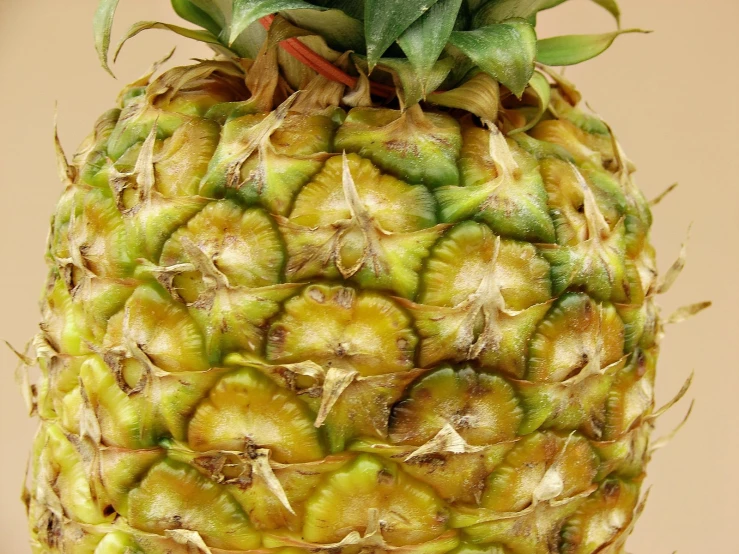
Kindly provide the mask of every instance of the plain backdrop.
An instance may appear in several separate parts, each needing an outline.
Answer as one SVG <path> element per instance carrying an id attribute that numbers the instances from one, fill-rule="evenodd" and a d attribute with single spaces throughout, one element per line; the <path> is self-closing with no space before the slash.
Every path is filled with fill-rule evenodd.
<path id="1" fill-rule="evenodd" d="M 656 208 L 653 238 L 663 272 L 676 257 L 689 224 L 693 222 L 687 268 L 669 294 L 659 299 L 666 315 L 683 304 L 709 299 L 716 303 L 712 309 L 683 324 L 669 327 L 659 365 L 657 396 L 660 404 L 673 397 L 692 370 L 696 378 L 689 396 L 697 400 L 691 420 L 668 447 L 658 452 L 649 469 L 648 484 L 652 487 L 648 505 L 627 547 L 632 554 L 720 554 L 737 552 L 736 519 L 739 514 L 739 473 L 737 469 L 739 414 L 739 373 L 734 349 L 739 341 L 738 292 L 739 256 L 739 152 L 737 107 L 739 38 L 735 26 L 739 18 L 739 3 L 734 0 L 620 0 L 624 25 L 652 29 L 654 34 L 622 36 L 602 57 L 567 70 L 566 75 L 577 83 L 591 107 L 608 120 L 639 170 L 635 177 L 650 198 L 677 181 L 681 185 Z M 145 33 L 128 44 L 115 68 L 119 82 L 98 67 L 90 28 L 96 0 L 0 0 L 0 336 L 20 348 L 36 331 L 39 317 L 37 303 L 46 272 L 43 256 L 49 218 L 62 187 L 57 179 L 52 139 L 54 107 L 58 101 L 60 135 L 69 155 L 91 128 L 97 116 L 111 106 L 120 87 L 143 73 L 153 61 L 177 45 L 176 64 L 209 53 L 206 48 L 158 30 Z M 37 423 L 28 419 L 13 374 L 16 363 L 11 351 L 2 348 L 0 360 L 0 552 L 28 554 L 25 514 L 19 499 L 27 452 Z M 607 31 L 614 27 L 607 13 L 588 0 L 574 0 L 540 17 L 539 36 Z M 113 41 L 129 25 L 139 19 L 177 20 L 166 1 L 122 0 Z M 656 437 L 669 432 L 682 418 L 689 402 L 687 398 L 658 422 Z"/>

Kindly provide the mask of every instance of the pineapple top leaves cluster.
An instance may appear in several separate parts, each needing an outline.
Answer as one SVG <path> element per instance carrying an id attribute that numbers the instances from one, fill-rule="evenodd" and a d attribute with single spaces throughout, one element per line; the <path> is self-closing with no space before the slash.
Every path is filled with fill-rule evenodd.
<path id="1" fill-rule="evenodd" d="M 50 227 L 41 329 L 23 363 L 41 368 L 37 383 L 24 382 L 30 410 L 40 418 L 25 496 L 35 554 L 624 554 L 626 540 L 646 502 L 640 490 L 652 451 L 655 370 L 662 325 L 653 297 L 669 288 L 679 268 L 658 279 L 649 238 L 650 208 L 631 178 L 634 169 L 607 124 L 579 108 L 576 88 L 543 64 L 578 62 L 604 49 L 617 34 L 536 40 L 535 14 L 562 1 L 418 1 L 173 0 L 175 10 L 202 30 L 150 22 L 139 23 L 123 38 L 160 26 L 213 45 L 216 58 L 148 74 L 123 89 L 114 108 L 102 115 L 71 161 L 56 144 L 63 191 Z M 106 57 L 115 2 L 104 0 L 97 14 L 98 47 Z M 597 1 L 618 17 L 614 2 Z"/>
<path id="2" fill-rule="evenodd" d="M 334 61 L 340 53 L 352 51 L 350 73 L 388 81 L 396 87 L 406 106 L 411 105 L 441 89 L 448 94 L 436 97 L 437 104 L 458 107 L 472 88 L 450 93 L 482 73 L 520 98 L 528 87 L 543 108 L 549 102 L 549 87 L 543 73 L 535 70 L 536 63 L 545 66 L 571 65 L 593 58 L 607 49 L 619 34 L 640 31 L 620 29 L 620 11 L 615 0 L 592 0 L 613 14 L 619 29 L 605 34 L 563 36 L 538 39 L 535 28 L 538 13 L 561 4 L 568 0 L 321 0 L 311 2 L 300 0 L 171 0 L 175 12 L 202 29 L 188 29 L 173 25 L 147 21 L 134 25 L 119 44 L 145 29 L 162 28 L 208 44 L 218 53 L 254 59 L 267 36 L 259 23 L 279 12 L 283 19 L 280 30 L 271 36 L 272 41 L 283 41 L 299 37 L 317 52 Z M 108 53 L 113 16 L 118 0 L 102 0 L 95 18 L 96 45 L 103 66 L 108 69 Z M 295 68 L 296 62 L 285 62 L 293 68 L 282 68 L 293 88 L 299 88 L 303 74 Z M 481 118 L 489 114 L 482 108 L 474 111 Z M 483 88 L 478 77 L 475 88 Z"/>

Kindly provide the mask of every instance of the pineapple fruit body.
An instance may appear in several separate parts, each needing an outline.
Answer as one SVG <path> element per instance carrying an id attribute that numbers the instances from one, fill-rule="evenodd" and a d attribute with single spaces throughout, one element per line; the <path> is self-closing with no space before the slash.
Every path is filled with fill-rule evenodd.
<path id="1" fill-rule="evenodd" d="M 532 554 L 619 554 L 641 508 L 640 487 L 648 458 L 659 323 L 652 299 L 655 277 L 648 206 L 630 181 L 631 168 L 605 124 L 570 104 L 560 89 L 552 91 L 560 109 L 528 131 L 508 135 L 466 113 L 417 104 L 404 111 L 385 107 L 347 107 L 332 83 L 316 76 L 315 87 L 265 110 L 245 87 L 243 71 L 228 61 L 204 61 L 125 88 L 116 108 L 104 114 L 70 164 L 60 157 L 65 189 L 51 224 L 42 330 L 35 342 L 43 375 L 34 392 L 34 408 L 42 421 L 34 448 L 27 500 L 34 552 L 94 554 L 380 552 Z"/>

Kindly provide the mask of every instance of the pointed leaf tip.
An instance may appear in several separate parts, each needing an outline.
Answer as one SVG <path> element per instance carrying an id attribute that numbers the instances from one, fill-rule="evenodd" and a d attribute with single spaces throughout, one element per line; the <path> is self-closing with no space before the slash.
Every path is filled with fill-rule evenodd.
<path id="1" fill-rule="evenodd" d="M 473 17 L 473 27 L 481 27 L 490 24 L 501 22 L 513 18 L 529 18 L 535 16 L 538 11 L 551 7 L 551 0 L 496 0 L 487 3 L 480 7 Z"/>
<path id="2" fill-rule="evenodd" d="M 219 36 L 221 29 L 220 25 L 207 13 L 202 9 L 189 0 L 171 0 L 171 4 L 175 12 L 182 18 L 207 30 L 215 36 Z"/>
<path id="3" fill-rule="evenodd" d="M 114 52 L 113 61 L 115 62 L 124 44 L 130 39 L 145 30 L 156 29 L 168 30 L 186 38 L 203 42 L 207 44 L 220 44 L 217 38 L 207 30 L 189 29 L 175 25 L 152 21 L 142 21 L 134 24 L 122 38 L 119 42 Z"/>
<path id="4" fill-rule="evenodd" d="M 383 54 L 401 34 L 405 31 L 432 6 L 437 3 L 437 0 L 405 0 L 401 2 L 388 2 L 381 0 L 365 0 L 364 18 L 368 65 L 370 72 Z"/>
<path id="5" fill-rule="evenodd" d="M 95 46 L 101 65 L 111 76 L 115 77 L 108 63 L 108 56 L 112 27 L 115 13 L 119 0 L 100 0 L 93 19 L 93 29 Z"/>
<path id="6" fill-rule="evenodd" d="M 616 0 L 591 0 L 609 12 L 615 19 L 617 24 L 620 29 L 620 20 L 621 14 L 619 6 Z"/>
<path id="7" fill-rule="evenodd" d="M 568 35 L 542 39 L 537 42 L 537 51 L 536 60 L 542 64 L 552 66 L 562 66 L 578 64 L 598 56 L 608 49 L 618 36 L 629 33 L 649 33 L 653 31 L 638 29 L 628 29 L 600 34 L 578 35 Z"/>
<path id="8" fill-rule="evenodd" d="M 536 55 L 536 33 L 532 25 L 524 19 L 512 19 L 502 23 L 490 25 L 471 31 L 452 32 L 449 42 L 457 47 L 479 67 L 506 87 L 518 97 L 522 95 L 534 72 L 534 62 Z"/>
<path id="9" fill-rule="evenodd" d="M 301 0 L 233 0 L 232 9 L 232 17 L 228 37 L 228 46 L 232 45 L 246 28 L 261 18 L 268 15 L 276 13 L 282 10 L 303 9 L 322 9 Z"/>
<path id="10" fill-rule="evenodd" d="M 417 74 L 425 93 L 429 91 L 427 86 L 434 68 L 447 43 L 455 24 L 462 0 L 438 0 L 399 37 L 397 41 Z"/>

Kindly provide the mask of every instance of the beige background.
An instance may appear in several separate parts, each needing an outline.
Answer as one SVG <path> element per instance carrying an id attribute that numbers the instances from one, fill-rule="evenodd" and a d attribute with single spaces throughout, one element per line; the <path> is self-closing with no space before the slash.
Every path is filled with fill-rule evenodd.
<path id="1" fill-rule="evenodd" d="M 660 300 L 666 314 L 683 304 L 711 298 L 716 307 L 686 323 L 670 328 L 663 346 L 657 392 L 659 404 L 669 400 L 692 370 L 697 373 L 691 396 L 698 400 L 690 422 L 669 446 L 659 452 L 650 467 L 651 496 L 646 510 L 628 546 L 632 554 L 729 554 L 738 552 L 735 521 L 739 513 L 739 474 L 737 470 L 739 414 L 739 370 L 733 350 L 739 339 L 737 276 L 739 269 L 739 142 L 737 138 L 739 77 L 734 65 L 739 46 L 735 25 L 739 18 L 739 3 L 734 0 L 620 0 L 626 25 L 654 29 L 655 34 L 623 36 L 603 57 L 567 71 L 594 108 L 611 123 L 629 154 L 639 167 L 638 181 L 650 198 L 677 180 L 681 186 L 655 209 L 654 241 L 660 254 L 660 267 L 665 270 L 677 254 L 689 223 L 694 222 L 687 269 L 671 292 Z M 45 275 L 43 256 L 48 220 L 60 192 L 51 140 L 54 102 L 58 100 L 60 133 L 65 147 L 70 154 L 101 113 L 110 106 L 123 81 L 132 80 L 177 43 L 176 62 L 208 54 L 204 48 L 156 30 L 136 38 L 124 51 L 116 70 L 122 82 L 113 80 L 98 67 L 92 43 L 91 22 L 96 0 L 0 0 L 0 292 L 0 337 L 20 347 L 35 333 L 38 318 L 37 301 Z M 0 516 L 0 552 L 27 554 L 25 517 L 18 499 L 25 462 L 35 423 L 26 418 L 20 394 L 13 381 L 14 356 L 4 348 L 0 350 Z M 609 30 L 613 26 L 607 14 L 586 0 L 575 0 L 541 17 L 540 36 Z M 176 20 L 165 1 L 122 1 L 115 34 L 138 19 Z M 685 400 L 658 422 L 657 436 L 666 433 L 679 422 L 689 403 Z"/>

